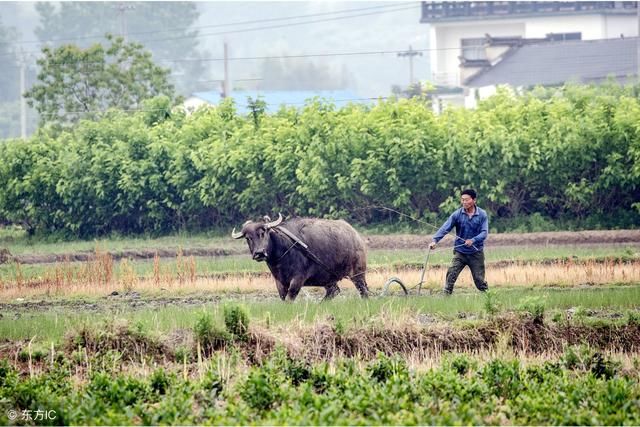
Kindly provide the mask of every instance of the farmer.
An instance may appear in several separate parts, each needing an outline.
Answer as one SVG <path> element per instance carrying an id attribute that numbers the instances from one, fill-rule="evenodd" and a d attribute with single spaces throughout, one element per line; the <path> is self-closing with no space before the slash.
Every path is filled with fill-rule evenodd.
<path id="1" fill-rule="evenodd" d="M 429 246 L 430 249 L 434 249 L 440 240 L 455 227 L 456 233 L 452 262 L 447 272 L 444 293 L 450 295 L 453 291 L 454 285 L 460 273 L 465 266 L 469 266 L 476 287 L 483 292 L 488 291 L 488 286 L 485 280 L 485 268 L 483 246 L 488 233 L 488 218 L 486 212 L 476 205 L 476 191 L 472 189 L 464 189 L 461 194 L 461 201 L 462 207 L 454 212 L 435 234 Z"/>

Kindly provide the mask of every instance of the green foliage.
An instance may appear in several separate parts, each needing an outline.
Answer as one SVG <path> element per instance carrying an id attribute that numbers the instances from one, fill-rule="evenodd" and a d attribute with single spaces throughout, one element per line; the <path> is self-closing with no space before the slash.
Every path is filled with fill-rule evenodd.
<path id="1" fill-rule="evenodd" d="M 95 371 L 87 381 L 70 381 L 70 371 L 57 369 L 29 376 L 19 376 L 7 361 L 0 362 L 0 422 L 8 425 L 7 413 L 9 409 L 45 409 L 57 411 L 53 424 L 114 425 L 148 424 L 213 425 L 454 425 L 491 425 L 495 424 L 538 425 L 636 425 L 640 420 L 640 407 L 634 403 L 640 398 L 640 388 L 636 378 L 607 373 L 606 364 L 615 363 L 588 349 L 575 349 L 577 362 L 551 360 L 522 367 L 518 360 L 495 359 L 481 365 L 469 356 L 454 356 L 442 366 L 409 374 L 405 362 L 381 354 L 362 369 L 354 359 L 339 359 L 331 369 L 326 362 L 309 366 L 288 357 L 284 351 L 278 350 L 260 366 L 251 368 L 248 373 L 234 371 L 228 388 L 223 390 L 220 375 L 210 368 L 199 382 L 159 368 L 146 378 L 140 371 L 134 376 Z M 285 367 L 304 366 L 308 375 L 285 378 Z"/>
<path id="2" fill-rule="evenodd" d="M 308 380 L 312 377 L 311 367 L 302 360 L 296 360 L 292 358 L 282 346 L 278 345 L 274 351 L 263 366 L 264 369 L 271 375 L 278 377 L 279 381 L 287 381 L 296 386 Z"/>
<path id="3" fill-rule="evenodd" d="M 83 119 L 95 119 L 108 108 L 133 109 L 142 107 L 143 101 L 157 95 L 163 94 L 173 98 L 174 88 L 168 81 L 169 70 L 155 65 L 151 59 L 151 54 L 143 49 L 142 45 L 135 43 L 126 43 L 122 37 L 106 36 L 110 45 L 105 47 L 98 43 L 84 49 L 74 45 L 64 45 L 55 49 L 47 47 L 43 49 L 43 57 L 37 61 L 40 68 L 38 75 L 39 82 L 35 84 L 25 94 L 25 98 L 40 113 L 43 124 L 65 125 L 74 124 Z"/>
<path id="4" fill-rule="evenodd" d="M 395 377 L 398 378 L 407 379 L 409 374 L 406 362 L 399 357 L 388 357 L 382 353 L 378 353 L 376 360 L 367 367 L 367 372 L 370 374 L 371 378 L 379 382 L 385 382 Z"/>
<path id="5" fill-rule="evenodd" d="M 150 127 L 161 123 L 171 117 L 172 100 L 167 96 L 161 95 L 142 101 L 142 106 L 144 113 L 144 124 Z"/>
<path id="6" fill-rule="evenodd" d="M 627 324 L 630 325 L 636 326 L 640 326 L 640 314 L 636 311 L 628 311 L 627 314 Z"/>
<path id="7" fill-rule="evenodd" d="M 251 371 L 247 379 L 239 386 L 239 393 L 242 398 L 250 407 L 259 411 L 265 411 L 271 408 L 275 403 L 281 399 L 280 388 L 278 383 L 274 376 L 263 370 L 258 369 Z"/>
<path id="8" fill-rule="evenodd" d="M 136 378 L 117 375 L 113 377 L 109 375 L 99 372 L 93 375 L 87 387 L 87 392 L 93 399 L 109 408 L 117 409 L 123 406 L 129 406 L 148 398 L 151 392 L 151 387 L 145 382 Z"/>
<path id="9" fill-rule="evenodd" d="M 227 331 L 234 337 L 241 340 L 245 340 L 248 338 L 249 322 L 249 317 L 246 308 L 234 304 L 232 305 L 225 305 L 223 309 L 225 326 Z"/>
<path id="10" fill-rule="evenodd" d="M 82 121 L 62 134 L 43 129 L 28 142 L 10 141 L 0 146 L 0 218 L 22 225 L 33 234 L 89 237 L 113 233 L 165 233 L 182 229 L 231 228 L 249 219 L 275 212 L 346 219 L 372 228 L 410 230 L 416 223 L 385 208 L 434 224 L 459 205 L 457 192 L 468 185 L 479 189 L 479 204 L 490 212 L 492 228 L 537 231 L 579 227 L 600 228 L 635 227 L 640 221 L 635 194 L 640 186 L 640 105 L 636 87 L 623 87 L 609 84 L 601 87 L 579 86 L 537 90 L 518 97 L 502 91 L 475 110 L 452 109 L 437 117 L 418 99 L 385 100 L 369 107 L 350 105 L 340 109 L 319 99 L 313 100 L 300 109 L 283 108 L 274 114 L 266 114 L 259 101 L 253 101 L 252 114 L 239 116 L 231 99 L 217 107 L 201 109 L 189 116 L 170 110 L 172 96 L 147 99 L 143 112 L 131 114 L 112 110 L 94 121 Z M 84 50 L 64 46 L 58 54 L 105 57 L 107 51 L 100 46 Z M 114 54 L 125 51 L 149 59 L 134 48 L 114 40 Z M 127 97 L 118 95 L 116 106 L 127 109 Z M 109 97 L 93 96 L 86 102 L 107 102 Z M 140 95 L 139 103 L 156 92 Z"/>
<path id="11" fill-rule="evenodd" d="M 161 367 L 153 372 L 150 379 L 150 387 L 152 391 L 158 394 L 162 395 L 166 394 L 171 384 L 171 378 Z"/>
<path id="12" fill-rule="evenodd" d="M 484 301 L 483 306 L 486 313 L 491 316 L 495 315 L 499 313 L 501 309 L 501 305 L 497 298 L 497 295 L 495 291 L 490 290 L 483 293 Z"/>
<path id="13" fill-rule="evenodd" d="M 0 387 L 2 387 L 6 384 L 10 384 L 15 380 L 17 376 L 15 371 L 9 363 L 8 359 L 2 359 L 0 362 Z"/>
<path id="14" fill-rule="evenodd" d="M 178 58 L 198 58 L 201 54 L 198 50 L 198 29 L 192 29 L 199 17 L 198 5 L 187 2 L 168 2 L 156 3 L 138 2 L 128 5 L 115 5 L 111 3 L 66 2 L 58 4 L 38 1 L 35 6 L 40 18 L 39 26 L 35 30 L 35 34 L 42 43 L 51 44 L 55 47 L 59 47 L 60 43 L 70 39 L 77 39 L 77 43 L 84 49 L 96 40 L 103 38 L 105 33 L 122 33 L 122 20 L 126 19 L 127 40 L 141 43 L 151 52 L 156 61 L 171 60 Z M 172 63 L 172 70 L 178 75 L 175 79 L 180 93 L 187 94 L 202 88 L 196 81 L 202 80 L 207 67 L 200 61 L 179 61 Z M 154 37 L 149 31 L 154 32 L 159 28 L 171 30 L 171 37 Z"/>
<path id="15" fill-rule="evenodd" d="M 194 331 L 196 339 L 204 349 L 206 349 L 210 351 L 221 348 L 231 341 L 232 337 L 228 332 L 215 325 L 212 317 L 209 313 L 204 313 L 199 316 L 194 327 Z"/>
<path id="16" fill-rule="evenodd" d="M 517 310 L 524 312 L 531 316 L 536 323 L 543 323 L 544 316 L 545 310 L 545 297 L 539 296 L 532 296 L 524 298 L 520 301 L 517 307 Z"/>
<path id="17" fill-rule="evenodd" d="M 465 375 L 473 368 L 473 364 L 470 358 L 463 354 L 455 354 L 448 359 L 445 366 L 449 366 L 453 371 L 460 375 Z"/>
<path id="18" fill-rule="evenodd" d="M 521 381 L 519 361 L 515 360 L 510 362 L 507 362 L 497 359 L 491 361 L 482 369 L 481 374 L 483 379 L 495 395 L 507 398 L 511 398 L 517 396 L 524 387 Z"/>
<path id="19" fill-rule="evenodd" d="M 595 377 L 609 379 L 613 378 L 617 373 L 621 365 L 620 363 L 611 359 L 607 358 L 600 352 L 592 349 L 587 346 L 583 345 L 578 347 L 567 347 L 561 361 L 565 368 L 571 370 L 580 370 L 592 373 Z"/>
<path id="20" fill-rule="evenodd" d="M 218 396 L 222 392 L 223 388 L 223 381 L 221 377 L 218 372 L 212 369 L 208 369 L 205 375 L 201 382 L 202 388 L 208 392 Z"/>

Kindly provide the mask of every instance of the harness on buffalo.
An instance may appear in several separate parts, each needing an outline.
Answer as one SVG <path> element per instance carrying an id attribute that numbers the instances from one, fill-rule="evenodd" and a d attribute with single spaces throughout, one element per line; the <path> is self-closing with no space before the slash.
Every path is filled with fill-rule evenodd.
<path id="1" fill-rule="evenodd" d="M 292 245 L 286 250 L 284 254 L 279 257 L 278 261 L 282 260 L 287 253 L 294 247 L 298 245 L 303 248 L 304 252 L 310 259 L 318 264 L 326 270 L 330 274 L 338 279 L 339 279 L 331 269 L 324 263 L 310 250 L 308 245 L 292 232 L 281 225 L 279 225 L 273 228 L 275 231 L 279 231 L 293 241 Z M 354 276 L 356 277 L 366 272 L 361 272 Z M 352 277 L 346 276 L 351 279 Z"/>

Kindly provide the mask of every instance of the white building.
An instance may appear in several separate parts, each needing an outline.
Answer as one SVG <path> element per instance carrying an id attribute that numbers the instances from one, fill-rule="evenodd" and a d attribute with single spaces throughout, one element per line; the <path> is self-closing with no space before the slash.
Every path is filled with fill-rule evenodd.
<path id="1" fill-rule="evenodd" d="M 430 25 L 430 41 L 431 81 L 437 86 L 465 87 L 465 82 L 488 65 L 492 66 L 510 46 L 500 47 L 499 43 L 487 46 L 487 39 L 546 39 L 551 41 L 607 39 L 638 36 L 637 1 L 583 2 L 519 2 L 497 1 L 492 2 L 423 2 L 421 21 Z M 464 105 L 464 97 L 460 95 L 448 95 L 442 99 L 445 104 Z"/>

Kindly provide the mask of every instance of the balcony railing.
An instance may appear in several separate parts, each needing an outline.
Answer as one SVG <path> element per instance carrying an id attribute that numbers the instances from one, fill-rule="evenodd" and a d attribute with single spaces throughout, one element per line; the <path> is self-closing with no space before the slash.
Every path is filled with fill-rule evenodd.
<path id="1" fill-rule="evenodd" d="M 522 1 L 483 1 L 478 2 L 422 2 L 422 13 L 421 22 L 425 23 L 452 20 L 486 17 L 501 17 L 513 15 L 531 15 L 565 13 L 593 11 L 635 13 L 637 6 L 637 1 L 609 1 L 561 2 L 555 1 L 551 2 L 537 1 L 530 2 Z"/>

